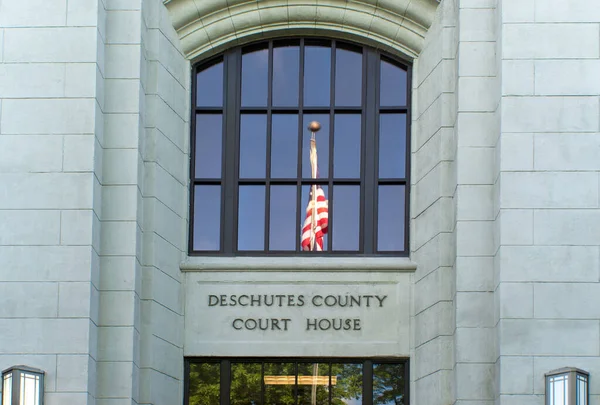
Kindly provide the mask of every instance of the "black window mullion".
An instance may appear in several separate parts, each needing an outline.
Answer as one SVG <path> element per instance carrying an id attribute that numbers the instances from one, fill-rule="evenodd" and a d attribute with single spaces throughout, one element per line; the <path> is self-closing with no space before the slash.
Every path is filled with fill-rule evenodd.
<path id="1" fill-rule="evenodd" d="M 406 149 L 405 158 L 406 162 L 405 175 L 406 186 L 405 187 L 405 200 L 404 211 L 405 219 L 404 223 L 405 227 L 404 238 L 404 250 L 408 255 L 409 249 L 410 217 L 410 181 L 411 153 L 412 155 L 411 146 L 411 121 L 412 117 L 410 108 L 407 108 L 406 119 Z M 410 106 L 412 98 L 412 68 L 407 68 L 407 104 Z"/>
<path id="2" fill-rule="evenodd" d="M 335 119 L 335 88 L 336 50 L 336 42 L 332 40 L 331 51 L 330 94 L 330 118 L 329 127 L 330 131 L 329 138 L 329 171 L 328 169 L 329 176 L 328 189 L 330 197 L 333 197 L 334 159 L 334 147 Z M 328 252 L 332 252 L 333 234 L 334 231 L 333 226 L 333 215 L 336 215 L 333 211 L 332 206 L 328 206 L 328 234 L 329 234 L 327 246 L 325 250 Z"/>
<path id="3" fill-rule="evenodd" d="M 363 405 L 373 405 L 373 363 L 370 359 L 363 362 Z"/>
<path id="4" fill-rule="evenodd" d="M 230 397 L 231 375 L 231 362 L 228 360 L 223 360 L 220 364 L 220 405 L 230 405 Z"/>
<path id="5" fill-rule="evenodd" d="M 270 234 L 270 213 L 271 177 L 271 152 L 272 130 L 272 115 L 270 110 L 267 114 L 267 135 L 266 156 L 267 160 L 266 165 L 265 198 L 265 220 L 264 243 L 264 250 L 269 252 Z"/>
<path id="6" fill-rule="evenodd" d="M 303 39 L 300 40 L 299 57 L 299 90 L 298 123 L 298 147 L 297 170 L 297 192 L 296 196 L 297 202 L 297 211 L 296 243 L 295 250 L 298 254 L 301 250 L 301 245 L 302 231 L 304 223 L 304 214 L 302 199 L 302 161 L 304 125 L 304 104 L 304 65 L 305 57 L 304 53 L 305 48 Z"/>
<path id="7" fill-rule="evenodd" d="M 362 175 L 364 179 L 363 220 L 362 226 L 364 230 L 363 248 L 365 253 L 373 253 L 375 250 L 375 223 L 376 219 L 375 210 L 376 177 L 377 133 L 378 126 L 377 122 L 378 86 L 379 81 L 378 56 L 374 50 L 366 50 L 366 70 L 365 75 L 366 79 L 365 92 L 365 117 L 364 156 L 365 158 L 364 171 Z"/>
<path id="8" fill-rule="evenodd" d="M 265 392 L 264 373 L 264 362 L 261 362 L 261 405 L 263 405 L 265 402 Z"/>
<path id="9" fill-rule="evenodd" d="M 224 173 L 225 180 L 222 187 L 224 190 L 224 197 L 222 204 L 224 208 L 224 213 L 222 219 L 223 227 L 222 231 L 223 237 L 223 245 L 222 249 L 226 255 L 232 255 L 237 247 L 238 204 L 237 197 L 238 193 L 237 186 L 237 181 L 239 177 L 239 139 L 240 117 L 238 113 L 241 102 L 240 98 L 241 90 L 241 48 L 226 55 L 226 101 L 224 114 L 226 122 L 225 127 L 226 148 L 225 146 Z"/>
<path id="10" fill-rule="evenodd" d="M 191 124 L 190 137 L 191 138 L 190 142 L 189 167 L 190 170 L 189 175 L 191 180 L 189 186 L 189 193 L 190 199 L 188 229 L 189 234 L 188 241 L 188 250 L 189 252 L 193 251 L 194 243 L 194 214 L 195 198 L 194 181 L 195 177 L 196 143 L 196 108 L 192 108 L 190 120 Z M 195 68 L 192 71 L 192 105 L 196 107 L 197 99 L 196 91 L 197 93 L 196 77 L 199 69 Z M 222 249 L 222 242 L 221 247 Z"/>

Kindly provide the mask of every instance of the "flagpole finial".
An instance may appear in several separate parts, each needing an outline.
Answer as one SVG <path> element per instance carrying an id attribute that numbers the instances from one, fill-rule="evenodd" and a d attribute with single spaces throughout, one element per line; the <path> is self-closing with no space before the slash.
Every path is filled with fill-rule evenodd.
<path id="1" fill-rule="evenodd" d="M 313 121 L 309 124 L 308 128 L 310 131 L 314 133 L 319 131 L 321 128 L 321 124 L 317 121 Z"/>

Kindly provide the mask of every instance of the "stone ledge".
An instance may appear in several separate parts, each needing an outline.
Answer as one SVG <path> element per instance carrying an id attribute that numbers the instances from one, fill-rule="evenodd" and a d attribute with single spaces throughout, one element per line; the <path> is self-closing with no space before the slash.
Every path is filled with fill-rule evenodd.
<path id="1" fill-rule="evenodd" d="M 180 269 L 185 272 L 204 271 L 238 271 L 243 270 L 261 272 L 286 272 L 290 271 L 323 272 L 414 272 L 418 265 L 408 258 L 402 257 L 387 258 L 375 257 L 262 257 L 213 257 L 193 256 L 185 259 L 180 265 Z"/>

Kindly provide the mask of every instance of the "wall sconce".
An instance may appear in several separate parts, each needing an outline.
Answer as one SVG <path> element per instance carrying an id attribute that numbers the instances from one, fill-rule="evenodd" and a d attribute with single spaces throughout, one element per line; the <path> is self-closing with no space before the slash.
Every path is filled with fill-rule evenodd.
<path id="1" fill-rule="evenodd" d="M 8 368 L 2 372 L 2 405 L 43 405 L 44 383 L 44 371 L 26 366 L 20 365 Z"/>
<path id="2" fill-rule="evenodd" d="M 546 382 L 546 405 L 589 405 L 589 373 L 585 371 L 575 368 L 567 367 L 551 371 L 545 374 Z"/>

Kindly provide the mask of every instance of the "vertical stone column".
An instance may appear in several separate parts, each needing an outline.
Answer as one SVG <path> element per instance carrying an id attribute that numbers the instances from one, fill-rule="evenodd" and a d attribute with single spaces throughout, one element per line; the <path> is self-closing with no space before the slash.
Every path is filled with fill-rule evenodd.
<path id="1" fill-rule="evenodd" d="M 599 277 L 600 218 L 598 187 L 600 136 L 599 102 L 600 84 L 598 73 L 600 66 L 600 3 L 579 0 L 515 1 L 501 0 L 502 41 L 501 56 L 502 78 L 502 130 L 499 143 L 498 226 L 499 249 L 496 256 L 497 275 L 499 358 L 499 394 L 501 404 L 543 404 L 545 371 L 569 365 L 599 374 L 599 327 L 600 311 L 597 303 L 600 290 Z M 591 379 L 592 403 L 599 392 L 600 383 Z"/>
<path id="2" fill-rule="evenodd" d="M 456 404 L 472 403 L 491 404 L 495 398 L 495 364 L 496 360 L 493 279 L 494 233 L 494 206 L 493 201 L 495 177 L 494 163 L 498 129 L 499 84 L 496 67 L 496 0 L 460 0 L 459 4 L 458 33 L 458 77 L 456 227 L 455 364 Z"/>
<path id="3" fill-rule="evenodd" d="M 0 293 L 4 304 L 0 310 L 0 370 L 17 363 L 42 368 L 46 373 L 45 397 L 48 404 L 93 404 L 96 396 L 96 380 L 100 231 L 103 130 L 104 6 L 101 0 L 86 0 L 71 2 L 64 0 L 7 0 L 0 3 L 0 277 Z"/>
<path id="4" fill-rule="evenodd" d="M 413 319 L 414 333 L 411 376 L 413 384 L 411 400 L 418 404 L 449 404 L 453 402 L 453 348 L 454 318 L 453 314 L 454 216 L 453 196 L 455 191 L 454 161 L 455 157 L 456 87 L 457 46 L 456 37 L 456 6 L 454 1 L 445 1 L 438 8 L 436 18 L 426 37 L 424 47 L 413 68 L 413 120 L 411 188 L 411 257 L 418 265 L 415 275 Z"/>
<path id="5" fill-rule="evenodd" d="M 143 155 L 143 243 L 141 312 L 142 316 L 142 346 L 140 368 L 140 402 L 146 404 L 179 404 L 183 402 L 183 307 L 181 274 L 179 266 L 187 251 L 187 235 L 189 163 L 190 65 L 180 51 L 179 40 L 172 26 L 168 13 L 161 0 L 143 0 L 142 5 L 142 70 L 148 73 L 142 80 L 146 110 L 142 118 L 145 136 Z"/>
<path id="6" fill-rule="evenodd" d="M 144 108 L 141 61 L 142 46 L 141 27 L 141 1 L 106 0 L 106 33 L 105 145 L 103 165 L 103 197 L 101 261 L 100 322 L 98 377 L 98 404 L 139 403 L 139 364 L 141 317 L 139 304 L 141 289 L 141 219 L 143 214 L 141 200 L 141 185 L 143 176 L 141 152 L 144 139 L 142 119 Z"/>

